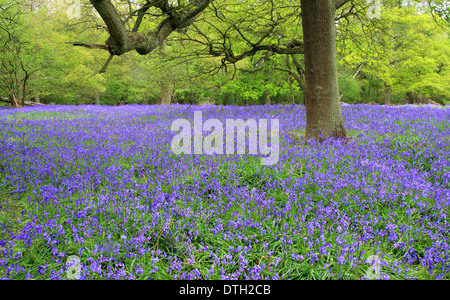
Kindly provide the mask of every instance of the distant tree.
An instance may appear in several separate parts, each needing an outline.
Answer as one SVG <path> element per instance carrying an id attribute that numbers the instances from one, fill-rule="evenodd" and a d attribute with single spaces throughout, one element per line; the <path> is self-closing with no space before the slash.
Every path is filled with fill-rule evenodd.
<path id="1" fill-rule="evenodd" d="M 392 1 L 384 1 L 383 9 L 380 19 L 361 19 L 355 15 L 346 17 L 351 20 L 347 25 L 339 28 L 341 38 L 338 42 L 340 47 L 339 56 L 343 65 L 354 70 L 355 76 L 377 79 L 366 83 L 375 83 L 383 89 L 383 97 L 385 104 L 391 104 L 391 94 L 406 95 L 406 101 L 411 103 L 426 102 L 434 98 L 434 100 L 443 103 L 445 99 L 450 99 L 449 89 L 445 87 L 450 85 L 447 65 L 450 60 L 449 36 L 445 29 L 450 26 L 441 20 L 434 20 L 429 10 L 419 7 L 415 8 L 411 3 Z"/>
<path id="2" fill-rule="evenodd" d="M 29 46 L 25 30 L 25 23 L 23 15 L 26 13 L 21 5 L 15 1 L 5 0 L 0 0 L 0 52 L 2 53 L 0 56 L 0 90 L 7 94 L 13 106 L 24 106 L 27 95 L 27 85 L 31 76 L 44 67 L 35 63 L 26 57 L 31 55 L 33 51 Z"/>

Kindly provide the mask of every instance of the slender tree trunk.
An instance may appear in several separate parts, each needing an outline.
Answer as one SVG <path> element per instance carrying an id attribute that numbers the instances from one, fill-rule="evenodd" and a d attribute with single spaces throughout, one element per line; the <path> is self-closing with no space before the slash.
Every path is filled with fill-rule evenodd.
<path id="1" fill-rule="evenodd" d="M 160 104 L 163 105 L 170 105 L 171 103 L 172 95 L 172 91 L 171 87 L 169 83 L 165 81 L 163 81 L 161 85 L 161 97 Z"/>
<path id="2" fill-rule="evenodd" d="M 30 75 L 27 72 L 26 75 L 23 81 L 22 88 L 22 98 L 20 100 L 20 105 L 23 107 L 25 105 L 25 101 L 27 97 L 26 92 L 27 81 L 28 81 Z"/>
<path id="3" fill-rule="evenodd" d="M 289 75 L 288 82 L 289 84 L 290 94 L 292 98 L 292 104 L 295 104 L 295 98 L 293 90 L 293 80 L 291 75 Z"/>
<path id="4" fill-rule="evenodd" d="M 270 93 L 267 91 L 265 91 L 264 94 L 264 99 L 265 105 L 271 105 L 271 100 Z"/>
<path id="5" fill-rule="evenodd" d="M 266 89 L 264 93 L 264 99 L 265 105 L 270 105 L 271 103 L 270 92 Z M 270 70 L 268 66 L 266 64 L 264 73 L 265 75 L 265 83 L 267 84 L 270 80 Z M 265 57 L 265 63 L 268 63 L 270 58 L 269 57 L 269 52 L 266 52 Z"/>
<path id="6" fill-rule="evenodd" d="M 39 95 L 37 91 L 35 91 L 35 102 L 37 103 L 41 103 L 40 100 L 40 99 Z"/>
<path id="7" fill-rule="evenodd" d="M 229 101 L 229 93 L 225 93 L 224 96 L 223 101 L 223 105 L 228 105 Z"/>
<path id="8" fill-rule="evenodd" d="M 391 103 L 390 104 L 391 96 L 391 90 L 389 86 L 385 85 L 384 90 L 384 99 L 385 105 L 390 105 Z"/>
<path id="9" fill-rule="evenodd" d="M 170 81 L 169 83 L 168 79 L 163 77 L 162 79 L 161 88 L 161 97 L 160 104 L 163 105 L 170 105 L 172 100 L 172 90 L 170 86 Z M 166 51 L 166 46 L 165 42 L 162 42 L 161 46 L 161 50 L 164 54 Z"/>
<path id="10" fill-rule="evenodd" d="M 306 88 L 305 95 L 306 117 L 306 137 L 311 138 L 315 137 L 320 139 L 328 137 L 346 138 L 346 133 L 343 121 L 339 99 L 339 91 L 337 69 L 336 52 L 335 7 L 333 0 L 301 0 L 301 8 L 305 54 L 305 66 Z"/>
<path id="11" fill-rule="evenodd" d="M 100 97 L 98 91 L 96 91 L 94 97 L 95 101 L 95 105 L 100 105 Z"/>
<path id="12" fill-rule="evenodd" d="M 288 81 L 290 92 L 290 94 L 292 98 L 292 103 L 295 104 L 295 99 L 293 91 L 293 79 L 291 74 L 289 72 L 288 74 Z M 289 70 L 291 69 L 290 65 L 290 61 L 288 53 L 286 56 L 286 66 Z M 300 76 L 302 75 L 300 74 L 299 74 Z M 299 83 L 301 83 L 300 81 Z"/>

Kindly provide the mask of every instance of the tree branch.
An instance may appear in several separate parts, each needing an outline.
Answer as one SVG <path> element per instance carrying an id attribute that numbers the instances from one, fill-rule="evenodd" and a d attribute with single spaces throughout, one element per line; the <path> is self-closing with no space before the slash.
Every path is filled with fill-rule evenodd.
<path id="1" fill-rule="evenodd" d="M 101 49 L 108 50 L 111 55 L 121 55 L 130 51 L 135 50 L 142 55 L 148 54 L 155 49 L 175 30 L 191 25 L 195 18 L 214 0 L 195 0 L 181 10 L 177 11 L 163 6 L 162 11 L 169 16 L 162 21 L 156 29 L 145 35 L 137 31 L 144 15 L 148 8 L 155 5 L 155 1 L 151 4 L 146 4 L 138 11 L 138 18 L 133 28 L 132 32 L 128 32 L 119 14 L 110 0 L 90 0 L 90 1 L 105 23 L 108 29 L 110 36 L 104 45 L 92 44 L 80 42 L 71 42 L 75 46 L 82 46 L 93 49 Z M 168 2 L 163 0 L 163 4 Z"/>
<path id="2" fill-rule="evenodd" d="M 93 44 L 81 42 L 65 42 L 68 44 L 72 44 L 74 46 L 80 46 L 85 47 L 91 49 L 98 49 L 109 50 L 109 49 L 108 45 L 104 44 Z"/>
<path id="3" fill-rule="evenodd" d="M 101 73 L 105 73 L 108 66 L 112 59 L 114 55 L 110 55 L 106 62 L 105 63 L 102 68 L 99 72 L 101 75 Z"/>
<path id="4" fill-rule="evenodd" d="M 334 0 L 335 7 L 336 11 L 338 9 L 347 3 L 351 1 L 352 0 Z"/>
<path id="5" fill-rule="evenodd" d="M 279 67 L 274 67 L 275 70 L 278 70 L 286 72 L 293 76 L 302 87 L 303 81 L 299 74 L 290 69 Z"/>

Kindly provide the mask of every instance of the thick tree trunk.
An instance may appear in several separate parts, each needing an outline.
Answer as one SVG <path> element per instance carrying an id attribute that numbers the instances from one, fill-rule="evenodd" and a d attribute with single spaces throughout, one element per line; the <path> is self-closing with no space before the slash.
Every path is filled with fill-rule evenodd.
<path id="1" fill-rule="evenodd" d="M 385 105 L 390 105 L 391 103 L 390 104 L 391 96 L 391 90 L 389 86 L 385 85 L 384 90 L 384 99 Z"/>
<path id="2" fill-rule="evenodd" d="M 343 121 L 339 96 L 336 55 L 335 26 L 334 18 L 335 12 L 335 4 L 333 0 L 301 0 L 301 8 L 305 54 L 305 66 L 306 88 L 305 95 L 306 117 L 306 138 L 319 138 L 319 140 L 329 137 L 342 138 L 346 138 L 346 133 Z"/>

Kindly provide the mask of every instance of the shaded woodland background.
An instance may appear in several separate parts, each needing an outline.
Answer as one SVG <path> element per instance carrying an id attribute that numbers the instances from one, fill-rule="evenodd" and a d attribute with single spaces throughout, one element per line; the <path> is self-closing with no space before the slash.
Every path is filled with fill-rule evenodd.
<path id="1" fill-rule="evenodd" d="M 109 37 L 106 27 L 90 3 L 81 1 L 81 19 L 69 19 L 67 11 L 71 4 L 61 1 L 38 0 L 0 0 L 0 96 L 3 105 L 9 106 L 12 95 L 18 103 L 71 104 L 94 104 L 111 105 L 139 103 L 144 104 L 167 104 L 172 103 L 246 105 L 292 103 L 303 104 L 304 70 L 303 54 L 279 54 L 269 51 L 258 51 L 236 61 L 226 60 L 210 51 L 210 47 L 221 45 L 226 49 L 243 52 L 252 41 L 263 39 L 275 45 L 288 45 L 302 38 L 299 1 L 271 1 L 272 5 L 258 5 L 259 1 L 222 1 L 207 8 L 194 25 L 172 34 L 160 48 L 146 56 L 132 52 L 113 57 L 105 72 L 99 72 L 110 55 L 105 51 L 72 46 L 74 41 L 104 41 Z M 422 1 L 383 1 L 381 19 L 368 19 L 366 1 L 355 1 L 336 12 L 337 36 L 337 55 L 341 101 L 349 103 L 395 104 L 416 103 L 450 104 L 450 55 L 448 6 L 433 7 Z M 131 1 L 112 1 L 124 18 L 139 4 Z M 150 11 L 140 28 L 144 31 L 154 28 L 162 16 Z"/>

